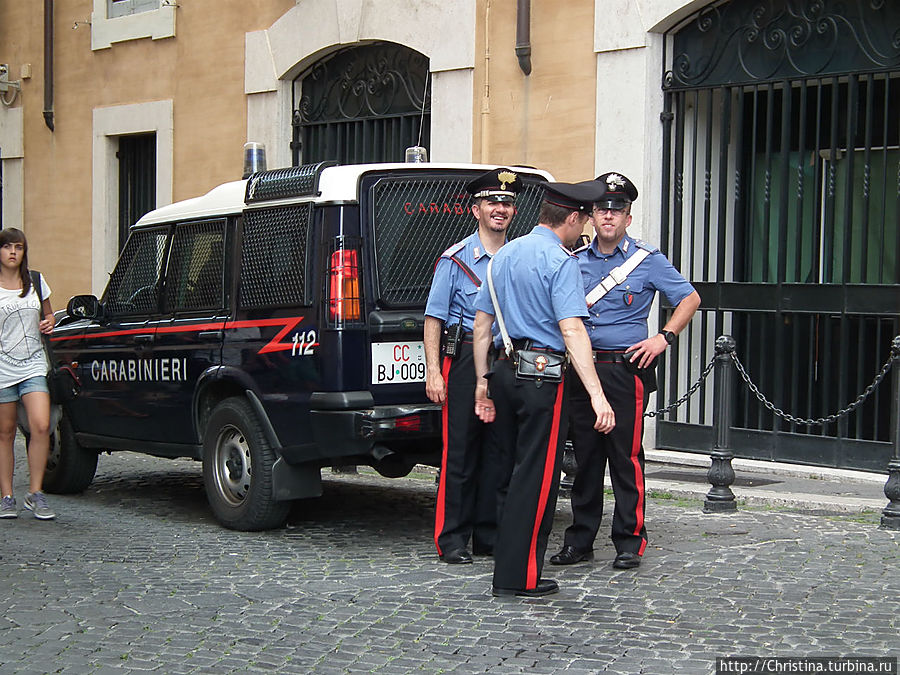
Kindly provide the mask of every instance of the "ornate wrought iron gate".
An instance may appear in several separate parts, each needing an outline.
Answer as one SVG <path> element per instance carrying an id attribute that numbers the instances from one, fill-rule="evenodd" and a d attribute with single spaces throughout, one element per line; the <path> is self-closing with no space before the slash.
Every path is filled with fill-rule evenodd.
<path id="1" fill-rule="evenodd" d="M 294 165 L 330 160 L 346 163 L 361 163 L 381 161 L 404 161 L 405 148 L 417 145 L 430 147 L 430 78 L 427 58 L 418 52 L 396 44 L 381 42 L 341 50 L 321 60 L 293 81 L 293 131 L 292 154 Z"/>
<path id="2" fill-rule="evenodd" d="M 837 410 L 856 397 L 888 357 L 900 324 L 900 4 L 881 0 L 735 0 L 710 5 L 666 34 L 664 61 L 664 178 L 663 247 L 702 295 L 701 312 L 670 356 L 661 378 L 661 404 L 675 399 L 709 360 L 716 335 L 727 333 L 737 338 L 737 352 L 762 390 L 785 411 L 811 419 Z M 774 418 L 742 385 L 736 393 L 734 450 L 740 456 L 836 466 L 884 470 L 889 458 L 890 392 L 884 387 L 852 415 L 824 428 L 800 427 Z M 711 446 L 711 385 L 702 397 L 658 424 L 659 447 L 706 450 Z"/>

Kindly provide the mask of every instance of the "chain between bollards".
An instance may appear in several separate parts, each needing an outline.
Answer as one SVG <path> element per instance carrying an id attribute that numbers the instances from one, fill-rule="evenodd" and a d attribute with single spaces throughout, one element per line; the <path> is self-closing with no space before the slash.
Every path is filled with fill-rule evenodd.
<path id="1" fill-rule="evenodd" d="M 833 414 L 815 419 L 799 418 L 785 412 L 766 399 L 751 379 L 735 353 L 735 340 L 727 335 L 716 339 L 714 414 L 715 445 L 711 453 L 711 465 L 707 476 L 712 487 L 707 495 L 704 507 L 704 512 L 726 512 L 736 510 L 736 500 L 730 488 L 736 478 L 732 465 L 733 455 L 730 438 L 732 407 L 731 361 L 749 389 L 764 406 L 774 414 L 793 424 L 814 426 L 832 423 L 856 410 L 875 390 L 893 367 L 892 389 L 891 438 L 894 455 L 888 466 L 888 478 L 883 491 L 889 502 L 883 511 L 881 528 L 900 530 L 900 335 L 893 338 L 890 357 L 863 392 L 849 405 Z"/>

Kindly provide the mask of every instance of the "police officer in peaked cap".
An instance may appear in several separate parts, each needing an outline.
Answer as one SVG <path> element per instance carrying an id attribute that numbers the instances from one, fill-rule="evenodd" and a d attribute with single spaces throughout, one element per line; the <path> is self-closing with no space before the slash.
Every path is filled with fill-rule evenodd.
<path id="1" fill-rule="evenodd" d="M 471 538 L 474 555 L 493 554 L 496 530 L 499 469 L 497 454 L 492 445 L 492 428 L 481 421 L 474 413 L 475 374 L 472 357 L 472 330 L 475 313 L 474 300 L 490 259 L 505 243 L 507 230 L 515 212 L 514 201 L 523 184 L 516 172 L 506 167 L 486 171 L 468 183 L 467 190 L 472 196 L 471 211 L 477 222 L 477 230 L 467 238 L 449 247 L 438 260 L 425 311 L 426 392 L 431 401 L 442 404 L 443 448 L 435 517 L 434 538 L 439 558 L 449 564 L 471 563 L 473 559 L 468 547 Z"/>
<path id="2" fill-rule="evenodd" d="M 590 313 L 584 322 L 590 338 L 595 370 L 616 416 L 617 427 L 606 436 L 594 433 L 590 392 L 574 382 L 570 409 L 571 435 L 578 468 L 570 497 L 574 523 L 566 530 L 563 549 L 549 559 L 552 564 L 565 565 L 593 559 L 593 544 L 602 519 L 604 476 L 608 461 L 615 500 L 611 537 L 616 550 L 613 567 L 630 570 L 640 565 L 647 543 L 644 482 L 643 417 L 650 393 L 656 389 L 655 361 L 689 322 L 701 300 L 696 291 L 655 247 L 625 234 L 632 221 L 631 204 L 638 198 L 638 190 L 626 176 L 612 171 L 597 178 L 607 189 L 592 211 L 592 223 L 595 235 L 591 243 L 575 251 Z M 657 291 L 662 292 L 675 309 L 661 331 L 648 337 L 648 316 Z"/>
<path id="3" fill-rule="evenodd" d="M 561 453 L 567 435 L 568 373 L 563 374 L 561 381 L 522 379 L 517 373 L 518 350 L 527 349 L 545 359 L 568 352 L 574 371 L 583 381 L 594 411 L 593 432 L 609 432 L 615 427 L 615 417 L 592 366 L 590 344 L 583 321 L 588 316 L 577 261 L 568 248 L 580 237 L 593 205 L 604 194 L 604 185 L 593 180 L 580 183 L 546 183 L 537 226 L 528 234 L 506 244 L 494 257 L 489 272 L 498 301 L 495 305 L 486 279 L 475 301 L 475 366 L 477 374 L 475 405 L 477 414 L 493 427 L 504 466 L 497 537 L 494 549 L 493 595 L 543 596 L 558 591 L 557 581 L 540 578 L 558 492 Z M 490 374 L 490 398 L 488 394 L 488 352 L 492 339 L 492 323 L 501 316 L 512 345 L 510 353 L 504 349 L 502 335 L 497 342 L 498 358 Z"/>

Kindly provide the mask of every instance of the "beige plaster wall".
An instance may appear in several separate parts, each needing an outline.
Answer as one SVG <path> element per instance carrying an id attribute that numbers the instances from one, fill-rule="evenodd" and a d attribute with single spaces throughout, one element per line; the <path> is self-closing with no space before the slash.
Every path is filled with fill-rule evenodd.
<path id="1" fill-rule="evenodd" d="M 527 164 L 550 170 L 559 181 L 578 181 L 594 177 L 596 55 L 594 51 L 594 0 L 568 0 L 564 5 L 550 0 L 532 0 L 531 19 L 532 73 L 526 77 L 519 67 L 515 52 L 516 34 L 516 3 L 511 0 L 478 0 L 476 9 L 475 102 L 473 117 L 475 126 L 473 154 L 477 161 L 504 164 Z"/>
<path id="2" fill-rule="evenodd" d="M 244 33 L 267 26 L 296 4 L 293 0 L 194 0 L 178 3 L 176 37 L 154 40 L 147 38 L 116 43 L 107 49 L 91 50 L 90 20 L 93 0 L 55 0 L 54 118 L 55 132 L 45 126 L 42 114 L 44 94 L 43 59 L 43 2 L 35 1 L 0 3 L 0 62 L 10 63 L 11 77 L 18 78 L 23 65 L 31 63 L 32 77 L 23 81 L 21 96 L 15 105 L 23 108 L 24 130 L 24 222 L 30 245 L 31 264 L 45 272 L 54 290 L 54 306 L 61 307 L 71 294 L 90 291 L 92 262 L 91 229 L 92 120 L 94 108 L 172 99 L 174 118 L 174 168 L 172 196 L 176 200 L 195 196 L 222 182 L 239 177 L 242 165 L 241 148 L 246 139 L 246 102 L 244 94 Z"/>

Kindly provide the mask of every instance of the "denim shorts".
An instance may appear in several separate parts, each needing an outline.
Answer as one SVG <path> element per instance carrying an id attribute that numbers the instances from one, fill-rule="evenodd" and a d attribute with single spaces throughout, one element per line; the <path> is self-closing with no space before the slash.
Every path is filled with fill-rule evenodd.
<path id="1" fill-rule="evenodd" d="M 46 377 L 42 375 L 32 377 L 13 385 L 0 389 L 0 403 L 5 403 L 16 402 L 25 394 L 37 391 L 49 393 Z"/>

